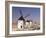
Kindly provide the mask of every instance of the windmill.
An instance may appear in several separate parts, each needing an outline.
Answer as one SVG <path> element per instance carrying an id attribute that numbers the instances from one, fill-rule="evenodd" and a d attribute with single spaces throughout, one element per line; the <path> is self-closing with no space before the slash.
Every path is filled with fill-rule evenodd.
<path id="1" fill-rule="evenodd" d="M 23 10 L 19 9 L 20 15 L 21 15 L 18 20 L 18 28 L 21 30 L 25 29 L 24 28 L 25 23 L 24 25 L 25 22 L 25 18 L 29 16 L 29 14 L 24 17 L 23 16 L 22 11 Z"/>
<path id="2" fill-rule="evenodd" d="M 27 19 L 26 23 L 25 21 L 26 27 L 25 25 L 26 29 L 30 29 L 31 28 L 33 23 L 31 19 L 29 20 Z"/>

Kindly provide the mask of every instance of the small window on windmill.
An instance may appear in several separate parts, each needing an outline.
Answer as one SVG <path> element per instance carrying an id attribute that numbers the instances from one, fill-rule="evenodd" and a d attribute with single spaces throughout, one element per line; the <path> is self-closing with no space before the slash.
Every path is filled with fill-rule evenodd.
<path id="1" fill-rule="evenodd" d="M 21 27 L 22 29 L 22 26 Z"/>

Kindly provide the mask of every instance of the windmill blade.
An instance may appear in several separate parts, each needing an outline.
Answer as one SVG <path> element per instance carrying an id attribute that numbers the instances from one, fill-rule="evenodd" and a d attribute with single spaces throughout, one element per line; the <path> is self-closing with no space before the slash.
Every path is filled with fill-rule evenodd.
<path id="1" fill-rule="evenodd" d="M 33 22 L 33 16 L 31 15 L 30 21 Z"/>
<path id="2" fill-rule="evenodd" d="M 24 17 L 25 18 L 29 16 L 31 15 L 29 14 Z"/>
<path id="3" fill-rule="evenodd" d="M 22 15 L 23 17 L 22 11 L 23 10 L 19 9 L 21 17 Z"/>

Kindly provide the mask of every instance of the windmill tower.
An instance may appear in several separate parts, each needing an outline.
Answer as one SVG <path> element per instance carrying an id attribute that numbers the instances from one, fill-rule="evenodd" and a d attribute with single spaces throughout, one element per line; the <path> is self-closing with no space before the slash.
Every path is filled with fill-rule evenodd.
<path id="1" fill-rule="evenodd" d="M 28 31 L 28 27 L 30 26 L 30 21 L 28 19 L 25 23 L 26 24 L 25 27 Z"/>
<path id="2" fill-rule="evenodd" d="M 23 30 L 24 29 L 24 25 L 25 19 L 24 18 L 21 10 L 19 10 L 20 12 L 21 17 L 18 19 L 18 28 L 19 30 Z"/>
<path id="3" fill-rule="evenodd" d="M 30 29 L 32 27 L 33 23 L 31 19 L 29 21 L 28 18 L 26 22 L 25 25 L 26 23 L 26 28 Z"/>
<path id="4" fill-rule="evenodd" d="M 33 24 L 32 20 L 30 20 L 30 25 L 27 27 L 31 28 Z"/>
<path id="5" fill-rule="evenodd" d="M 23 18 L 22 10 L 18 10 L 20 11 L 20 15 L 21 15 L 19 19 L 18 20 L 18 29 L 20 30 L 24 30 L 25 24 L 25 18 L 29 16 L 29 14 L 24 17 Z"/>

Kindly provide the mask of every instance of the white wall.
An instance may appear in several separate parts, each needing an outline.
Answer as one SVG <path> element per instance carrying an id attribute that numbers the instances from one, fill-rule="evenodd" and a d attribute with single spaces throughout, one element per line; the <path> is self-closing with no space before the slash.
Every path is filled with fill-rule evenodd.
<path id="1" fill-rule="evenodd" d="M 0 38 L 5 38 L 4 36 L 5 36 L 5 0 L 0 0 Z M 18 38 L 46 38 L 46 33 L 45 33 L 45 35 L 41 35 L 41 36 L 27 36 L 27 37 L 18 37 Z M 46 3 L 45 1 L 46 1 L 46 0 L 19 0 L 19 1 L 27 1 L 27 2 L 43 2 Z M 46 30 L 46 26 L 45 26 L 45 30 Z M 18 1 L 18 0 L 15 0 Z M 46 5 L 46 4 L 45 4 Z M 46 15 L 45 16 L 46 16 Z M 45 19 L 46 19 L 46 18 Z M 46 31 L 45 32 L 46 32 Z"/>

